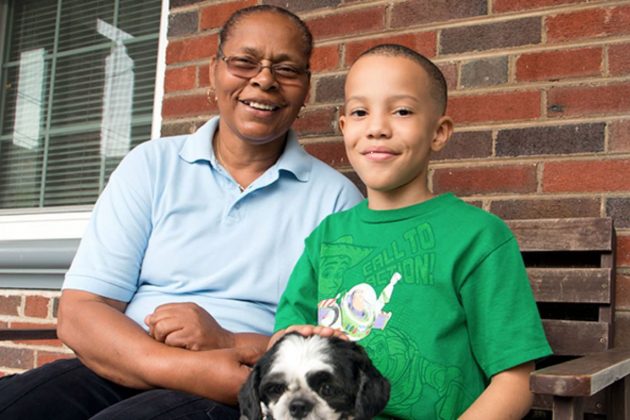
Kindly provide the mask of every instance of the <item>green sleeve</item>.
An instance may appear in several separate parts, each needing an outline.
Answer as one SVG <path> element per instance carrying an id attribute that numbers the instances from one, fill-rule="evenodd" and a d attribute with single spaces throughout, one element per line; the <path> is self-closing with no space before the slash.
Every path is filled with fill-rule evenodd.
<path id="1" fill-rule="evenodd" d="M 292 325 L 317 324 L 317 297 L 318 283 L 316 274 L 306 249 L 294 268 L 284 292 L 280 299 L 276 314 L 274 331 L 287 328 Z"/>
<path id="2" fill-rule="evenodd" d="M 480 365 L 488 377 L 523 363 L 551 354 L 551 350 L 547 342 L 524 265 L 515 239 L 511 238 L 499 246 L 479 263 L 461 288 L 461 298 L 469 325 L 470 338 L 473 351 Z"/>

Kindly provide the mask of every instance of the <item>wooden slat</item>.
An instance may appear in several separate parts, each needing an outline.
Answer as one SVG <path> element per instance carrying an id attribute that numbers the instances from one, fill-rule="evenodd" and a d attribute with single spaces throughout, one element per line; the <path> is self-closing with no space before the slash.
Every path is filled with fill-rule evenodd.
<path id="1" fill-rule="evenodd" d="M 530 377 L 530 388 L 533 392 L 567 397 L 572 396 L 591 396 L 630 374 L 630 349 L 614 349 L 600 352 L 538 370 L 532 373 Z"/>
<path id="2" fill-rule="evenodd" d="M 15 340 L 27 340 L 50 339 L 56 339 L 57 337 L 56 329 L 4 329 L 0 330 L 0 341 Z"/>
<path id="3" fill-rule="evenodd" d="M 610 331 L 610 327 L 609 323 L 590 321 L 543 319 L 543 325 L 546 335 L 555 355 L 566 355 L 575 356 L 604 351 L 608 349 L 608 343 Z"/>
<path id="4" fill-rule="evenodd" d="M 564 219 L 516 220 L 506 221 L 518 240 L 521 251 L 590 251 L 595 250 L 612 251 L 612 218 L 564 218 Z"/>
<path id="5" fill-rule="evenodd" d="M 611 277 L 611 269 L 587 268 L 528 268 L 527 270 L 531 285 L 536 301 L 541 302 L 597 303 L 611 303 L 612 298 Z"/>

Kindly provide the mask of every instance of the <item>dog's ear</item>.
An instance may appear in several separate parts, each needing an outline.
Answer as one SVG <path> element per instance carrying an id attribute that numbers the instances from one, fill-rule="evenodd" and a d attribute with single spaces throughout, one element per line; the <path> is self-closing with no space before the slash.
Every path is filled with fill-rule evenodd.
<path id="1" fill-rule="evenodd" d="M 262 419 L 262 415 L 260 401 L 260 396 L 258 391 L 260 382 L 260 367 L 257 363 L 252 370 L 247 380 L 240 390 L 238 397 L 240 412 L 240 420 L 258 420 Z"/>
<path id="2" fill-rule="evenodd" d="M 376 368 L 364 351 L 361 360 L 360 374 L 361 380 L 360 386 L 355 405 L 355 420 L 368 420 L 373 418 L 384 410 L 389 400 L 390 392 L 390 383 Z"/>

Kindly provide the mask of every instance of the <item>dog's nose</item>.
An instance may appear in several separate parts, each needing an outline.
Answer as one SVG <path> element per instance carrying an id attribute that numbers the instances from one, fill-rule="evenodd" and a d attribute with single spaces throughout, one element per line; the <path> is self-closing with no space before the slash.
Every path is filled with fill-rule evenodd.
<path id="1" fill-rule="evenodd" d="M 289 411 L 292 417 L 300 419 L 305 417 L 309 414 L 313 407 L 313 403 L 304 399 L 299 398 L 292 401 L 289 406 Z"/>

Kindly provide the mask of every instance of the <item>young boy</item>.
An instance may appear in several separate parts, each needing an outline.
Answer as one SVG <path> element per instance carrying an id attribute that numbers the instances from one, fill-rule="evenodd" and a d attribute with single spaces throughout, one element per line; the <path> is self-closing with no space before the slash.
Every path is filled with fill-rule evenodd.
<path id="1" fill-rule="evenodd" d="M 379 45 L 363 53 L 350 69 L 345 86 L 345 110 L 339 120 L 349 161 L 367 187 L 367 200 L 348 211 L 328 216 L 306 240 L 305 250 L 291 276 L 276 315 L 277 338 L 286 329 L 329 335 L 338 329 L 364 346 L 379 370 L 391 381 L 392 394 L 384 415 L 410 419 L 514 419 L 524 417 L 532 403 L 528 383 L 534 360 L 550 353 L 516 241 L 504 223 L 491 214 L 467 204 L 451 194 L 433 195 L 426 184 L 430 152 L 442 150 L 452 132 L 453 122 L 446 115 L 446 84 L 440 70 L 426 58 L 402 45 Z"/>

